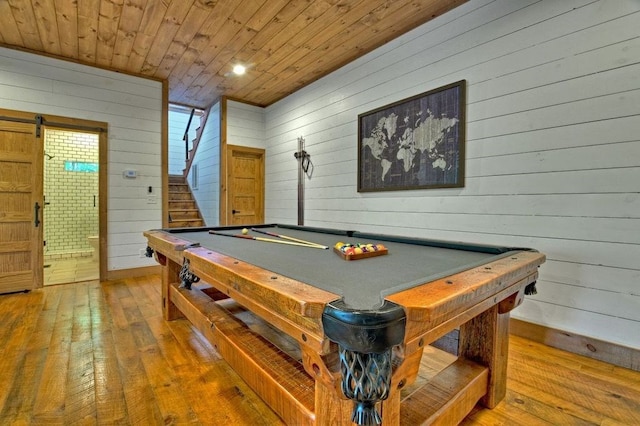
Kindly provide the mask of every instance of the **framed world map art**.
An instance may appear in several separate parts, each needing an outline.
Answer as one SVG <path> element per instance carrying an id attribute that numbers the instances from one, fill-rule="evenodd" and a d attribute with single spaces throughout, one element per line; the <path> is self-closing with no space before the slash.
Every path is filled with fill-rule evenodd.
<path id="1" fill-rule="evenodd" d="M 465 101 L 466 80 L 462 80 L 406 99 L 405 99 L 358 116 L 358 192 L 464 187 Z"/>

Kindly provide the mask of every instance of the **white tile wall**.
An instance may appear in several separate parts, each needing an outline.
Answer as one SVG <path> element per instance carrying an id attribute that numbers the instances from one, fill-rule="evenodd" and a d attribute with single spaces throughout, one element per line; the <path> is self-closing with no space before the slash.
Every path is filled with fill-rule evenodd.
<path id="1" fill-rule="evenodd" d="M 93 163 L 99 163 L 98 135 L 59 130 L 45 129 L 45 152 L 53 158 L 44 157 L 44 187 L 45 201 L 44 216 L 44 236 L 46 243 L 44 250 L 45 259 L 84 256 L 90 256 L 92 251 L 87 239 L 90 235 L 98 235 L 99 223 L 99 181 L 97 172 L 65 171 L 65 161 Z"/>

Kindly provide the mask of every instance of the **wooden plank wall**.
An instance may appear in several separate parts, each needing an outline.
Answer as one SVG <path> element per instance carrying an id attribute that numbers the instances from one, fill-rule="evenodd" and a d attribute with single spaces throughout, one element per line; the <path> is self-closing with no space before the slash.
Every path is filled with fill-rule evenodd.
<path id="1" fill-rule="evenodd" d="M 264 110 L 263 108 L 231 100 L 227 100 L 227 143 L 231 145 L 235 145 L 259 148 L 265 148 L 265 136 L 264 138 L 265 124 Z"/>
<path id="2" fill-rule="evenodd" d="M 184 134 L 190 115 L 190 110 L 185 108 L 178 110 L 169 110 L 168 129 L 169 129 L 168 148 L 169 152 L 168 157 L 168 171 L 170 175 L 182 175 L 185 164 L 185 143 L 183 139 Z M 194 117 L 194 122 L 192 122 L 191 130 L 193 130 L 193 126 L 198 121 L 198 117 Z M 190 134 L 195 132 L 190 131 Z"/>
<path id="3" fill-rule="evenodd" d="M 266 221 L 296 223 L 296 162 L 290 160 L 299 136 L 304 136 L 314 165 L 314 175 L 306 184 L 306 224 L 426 237 L 535 247 L 549 256 L 541 269 L 538 296 L 530 297 L 512 314 L 518 319 L 640 349 L 640 292 L 640 136 L 640 36 L 640 3 L 636 1 L 590 0 L 542 1 L 474 0 L 397 39 L 266 109 L 267 160 L 266 171 Z M 356 192 L 357 148 L 357 115 L 460 79 L 468 80 L 466 182 L 465 188 L 360 194 Z"/>
<path id="4" fill-rule="evenodd" d="M 196 152 L 193 164 L 198 164 L 199 172 L 199 180 L 198 189 L 192 189 L 192 193 L 197 202 L 207 226 L 214 226 L 219 224 L 219 214 L 220 180 L 219 176 L 220 172 L 220 103 L 218 102 L 212 106 L 204 128 L 198 148 Z M 188 181 L 191 182 L 191 174 L 189 174 Z"/>
<path id="5" fill-rule="evenodd" d="M 221 111 L 220 102 L 213 106 L 204 129 L 201 144 L 198 149 L 194 162 L 200 162 L 199 189 L 192 192 L 198 203 L 207 226 L 215 226 L 220 224 L 218 202 L 220 195 L 219 187 L 220 183 L 220 117 Z M 226 100 L 226 126 L 227 144 L 261 148 L 265 148 L 265 140 L 264 136 L 265 128 L 263 108 L 231 100 Z"/>
<path id="6" fill-rule="evenodd" d="M 200 196 L 206 205 L 205 209 L 200 205 L 208 225 L 212 226 L 223 224 L 220 219 L 222 212 L 226 212 L 226 203 L 218 204 L 219 197 L 226 197 L 225 193 L 220 191 L 220 185 L 225 185 L 226 179 L 217 180 L 221 173 L 227 173 L 224 164 L 220 168 L 219 159 L 221 151 L 226 151 L 227 145 L 235 145 L 265 149 L 265 125 L 264 108 L 224 98 L 220 101 L 223 105 L 216 105 L 217 122 L 210 125 L 216 127 L 213 131 L 208 123 L 205 127 L 205 133 L 210 134 L 212 138 L 220 138 L 222 133 L 223 142 L 217 141 L 216 150 L 210 152 L 208 159 L 212 158 L 216 168 L 213 174 L 209 173 L 204 180 L 211 188 L 209 197 Z M 213 207 L 219 209 L 214 212 Z M 222 158 L 227 158 L 225 153 Z"/>
<path id="7" fill-rule="evenodd" d="M 23 52 L 0 48 L 0 108 L 100 121 L 109 123 L 108 132 L 109 160 L 108 203 L 108 271 L 156 265 L 152 259 L 140 258 L 139 251 L 147 246 L 141 231 L 161 227 L 161 139 L 162 83 Z M 157 199 L 156 204 L 147 204 L 147 188 L 153 186 Z M 124 179 L 122 174 L 125 169 L 135 169 L 138 174 L 137 179 Z"/>
<path id="8" fill-rule="evenodd" d="M 265 121 L 264 108 L 235 101 L 226 99 L 226 109 L 226 117 L 222 120 L 223 126 L 226 126 L 225 132 L 226 136 L 226 144 L 231 145 L 235 145 L 265 149 Z M 266 198 L 265 203 L 270 202 Z"/>

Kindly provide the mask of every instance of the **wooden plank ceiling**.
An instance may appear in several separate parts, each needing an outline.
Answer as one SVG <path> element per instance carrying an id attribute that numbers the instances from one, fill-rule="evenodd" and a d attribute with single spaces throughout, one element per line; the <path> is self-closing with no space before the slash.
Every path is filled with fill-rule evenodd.
<path id="1" fill-rule="evenodd" d="M 85 64 L 168 81 L 170 102 L 204 109 L 223 95 L 265 107 L 406 32 L 468 0 L 0 0 L 0 45 L 72 60 Z M 248 71 L 240 77 L 230 72 L 235 64 L 244 64 Z"/>

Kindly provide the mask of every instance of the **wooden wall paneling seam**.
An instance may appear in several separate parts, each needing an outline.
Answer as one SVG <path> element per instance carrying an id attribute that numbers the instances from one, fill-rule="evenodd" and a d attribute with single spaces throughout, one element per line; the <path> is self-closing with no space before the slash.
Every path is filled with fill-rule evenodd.
<path id="1" fill-rule="evenodd" d="M 188 47 L 203 25 L 209 20 L 209 16 L 212 12 L 212 8 L 206 8 L 205 3 L 194 2 L 192 7 L 189 11 L 183 22 L 171 42 L 164 57 L 158 66 L 155 73 L 156 76 L 163 76 L 167 79 L 171 74 L 174 68 L 180 61 L 180 59 L 184 54 Z"/>
<path id="2" fill-rule="evenodd" d="M 207 58 L 202 58 L 206 53 L 208 46 L 214 43 L 216 35 L 221 27 L 238 5 L 236 2 L 223 2 L 220 8 L 216 8 L 216 12 L 213 17 L 206 22 L 206 27 L 200 29 L 187 48 L 174 68 L 169 78 L 172 87 L 171 92 L 172 101 L 189 104 L 188 99 L 183 99 L 183 95 L 189 88 L 191 84 L 208 63 Z"/>
<path id="3" fill-rule="evenodd" d="M 264 108 L 235 101 L 230 101 L 227 116 L 227 126 L 228 138 L 231 139 L 244 146 L 264 149 L 264 134 L 265 130 L 264 119 Z M 285 152 L 284 155 L 290 155 L 290 152 Z"/>
<path id="4" fill-rule="evenodd" d="M 17 24 L 14 19 L 9 19 L 4 25 L 0 25 L 0 39 L 3 43 L 19 45 L 23 45 L 23 42 L 19 28 Z M 11 16 L 12 12 L 10 4 L 7 2 L 0 2 L 0 15 Z"/>
<path id="5" fill-rule="evenodd" d="M 199 185 L 198 189 L 193 191 L 193 195 L 198 205 L 202 208 L 201 212 L 206 223 L 212 226 L 220 223 L 220 165 L 221 161 L 220 156 L 220 139 L 221 135 L 220 124 L 221 119 L 220 114 L 220 102 L 217 102 L 209 107 L 210 112 L 205 126 L 202 129 L 201 138 L 197 152 L 195 154 L 193 161 L 199 164 Z"/>
<path id="6" fill-rule="evenodd" d="M 169 89 L 169 82 L 164 79 L 162 87 L 162 110 L 161 133 L 161 189 L 162 217 L 161 221 L 163 229 L 169 227 L 169 197 L 168 193 L 169 189 L 169 137 L 168 133 L 169 105 L 168 93 Z"/>
<path id="7" fill-rule="evenodd" d="M 91 64 L 95 64 L 96 60 L 98 27 L 99 9 L 96 5 L 98 0 L 78 0 L 78 59 L 83 62 Z"/>
<path id="8" fill-rule="evenodd" d="M 611 287 L 605 290 L 590 288 L 584 285 L 576 286 L 571 284 L 546 280 L 541 280 L 540 283 L 544 290 L 539 293 L 536 301 L 549 304 L 549 305 L 558 304 L 596 314 L 607 315 L 614 309 L 618 317 L 635 322 L 640 323 L 640 296 L 632 292 L 622 291 L 617 288 L 617 283 L 607 283 Z M 628 285 L 633 283 L 633 280 Z"/>
<path id="9" fill-rule="evenodd" d="M 55 0 L 25 2 L 7 0 L 0 3 L 0 42 L 11 47 L 123 72 L 169 80 L 171 84 L 170 101 L 204 108 L 222 95 L 238 95 L 240 80 L 228 80 L 224 74 L 234 61 L 248 61 L 250 69 L 248 76 L 263 82 L 272 81 L 263 87 L 264 93 L 249 91 L 246 101 L 266 105 L 276 100 L 269 92 L 291 93 L 329 71 L 325 63 L 313 61 L 320 67 L 313 71 L 313 77 L 291 80 L 292 85 L 284 90 L 272 77 L 276 70 L 256 71 L 255 67 L 268 59 L 289 61 L 278 66 L 287 73 L 299 69 L 296 60 L 316 51 L 316 59 L 325 54 L 333 58 L 339 55 L 348 55 L 338 62 L 347 63 L 366 50 L 379 46 L 389 39 L 381 32 L 394 25 L 387 21 L 394 18 L 394 10 L 403 10 L 410 15 L 388 33 L 392 36 L 432 19 L 442 11 L 457 7 L 463 0 L 429 0 L 417 5 L 405 0 L 390 3 L 384 0 L 357 1 L 338 4 L 334 1 L 319 0 L 299 1 L 244 0 L 233 2 L 210 2 L 190 0 L 171 2 L 156 0 L 78 0 L 74 2 Z M 334 39 L 334 47 L 342 43 L 333 36 L 345 36 L 340 30 L 355 26 L 356 21 L 369 30 L 368 34 L 352 31 L 346 36 L 367 37 L 358 41 L 359 49 L 325 49 L 321 45 L 327 37 Z"/>
<path id="10" fill-rule="evenodd" d="M 165 2 L 147 1 L 141 21 L 140 25 L 135 34 L 135 40 L 128 59 L 127 68 L 133 72 L 139 73 L 143 73 L 142 69 L 144 64 L 145 59 L 151 47 L 151 42 L 156 35 L 164 17 L 168 7 Z"/>
<path id="11" fill-rule="evenodd" d="M 300 88 L 316 80 L 322 75 L 334 71 L 347 63 L 339 53 L 353 49 L 357 49 L 362 53 L 370 51 L 379 46 L 381 41 L 377 40 L 373 45 L 366 45 L 367 37 L 360 37 L 362 33 L 366 33 L 370 28 L 371 23 L 369 21 L 376 11 L 372 11 L 359 18 L 350 13 L 348 17 L 354 19 L 345 25 L 343 30 L 332 38 L 328 38 L 338 26 L 334 25 L 330 31 L 323 32 L 321 39 L 326 39 L 325 43 L 318 45 L 318 41 L 314 39 L 314 48 L 305 55 L 297 60 L 295 68 L 290 67 L 285 70 L 269 70 L 270 75 L 277 75 L 272 81 L 264 84 L 271 89 L 296 82 Z M 394 14 L 402 21 L 409 14 L 415 14 L 415 8 L 409 5 L 399 8 Z M 381 29 L 376 26 L 377 35 L 388 30 L 392 35 L 386 36 L 385 42 L 397 36 L 396 31 L 392 28 Z M 275 99 L 280 99 L 289 94 L 287 92 L 276 93 Z M 392 16 L 385 17 L 383 21 L 388 21 L 390 26 L 395 21 Z M 378 7 L 379 12 L 384 14 L 385 5 Z M 320 76 L 316 71 L 319 67 L 324 71 Z M 267 104 L 263 98 L 262 103 Z M 401 33 L 406 30 L 397 31 Z M 346 22 L 343 18 L 341 22 Z M 326 53 L 333 52 L 333 54 Z"/>
<path id="12" fill-rule="evenodd" d="M 541 344 L 591 358 L 636 371 L 640 371 L 640 349 L 636 348 L 627 347 L 577 334 L 555 329 L 545 326 L 513 318 L 510 319 L 510 333 Z"/>
<path id="13" fill-rule="evenodd" d="M 59 35 L 59 29 L 57 24 L 54 0 L 47 0 L 40 2 L 32 3 L 35 17 L 43 47 L 47 53 L 58 55 L 62 54 L 61 53 Z"/>
<path id="14" fill-rule="evenodd" d="M 227 99 L 224 95 L 220 100 L 220 217 L 220 225 L 226 225 L 229 223 L 227 215 L 228 215 L 229 202 L 228 198 L 229 194 L 227 189 L 229 184 L 227 177 L 227 107 L 228 109 Z"/>
<path id="15" fill-rule="evenodd" d="M 252 1 L 248 4 L 244 3 L 234 10 L 228 20 L 221 26 L 216 38 L 216 44 L 208 49 L 200 55 L 200 59 L 205 65 L 198 75 L 193 81 L 190 88 L 186 90 L 185 95 L 190 98 L 197 99 L 196 95 L 203 89 L 208 92 L 207 86 L 211 80 L 220 79 L 222 84 L 224 77 L 220 74 L 231 73 L 233 66 L 227 62 L 234 58 L 235 53 L 241 50 L 251 38 L 255 35 L 255 31 L 243 25 L 258 9 L 264 0 L 257 1 Z M 205 98 L 202 102 L 206 102 Z"/>
<path id="16" fill-rule="evenodd" d="M 79 43 L 78 30 L 78 13 L 77 2 L 59 1 L 55 1 L 56 18 L 57 26 L 63 31 L 59 31 L 60 45 L 60 51 L 62 56 L 67 57 L 77 57 L 79 52 L 78 47 Z"/>
<path id="17" fill-rule="evenodd" d="M 260 28 L 260 32 L 249 42 L 250 47 L 246 54 L 253 54 L 250 56 L 240 57 L 241 59 L 258 67 L 269 56 L 268 51 L 271 50 L 271 53 L 275 53 L 277 49 L 263 48 L 274 40 L 278 41 L 278 34 L 285 32 L 291 34 L 288 25 L 307 9 L 307 5 L 301 3 L 292 5 L 291 2 L 283 2 L 277 1 L 276 4 L 279 8 L 273 16 Z M 281 47 L 276 44 L 274 47 Z M 286 3 L 284 8 L 282 3 Z"/>
<path id="18" fill-rule="evenodd" d="M 143 259 L 138 255 L 142 242 L 141 230 L 161 227 L 161 194 L 157 193 L 158 200 L 156 205 L 140 205 L 140 201 L 146 201 L 147 186 L 151 185 L 161 189 L 160 163 L 161 141 L 161 82 L 115 73 L 18 51 L 0 48 L 0 54 L 3 71 L 9 75 L 8 93 L 0 89 L 0 106 L 9 107 L 22 105 L 24 110 L 39 112 L 43 99 L 47 100 L 46 111 L 58 116 L 79 117 L 108 123 L 109 131 L 108 166 L 108 184 L 111 194 L 103 206 L 108 206 L 110 213 L 122 216 L 122 211 L 136 212 L 139 208 L 147 210 L 147 218 L 141 221 L 117 221 L 109 217 L 109 269 L 125 269 L 152 264 L 152 259 Z M 122 178 L 121 170 L 136 169 L 138 163 L 143 164 L 136 180 L 126 180 Z M 40 81 L 41 87 L 34 89 L 30 87 L 30 80 Z M 47 114 L 49 121 L 55 121 L 54 117 Z M 136 207 L 127 204 L 128 197 Z M 146 99 L 142 104 L 138 101 L 142 98 Z M 152 116 L 148 111 L 157 111 Z"/>
<path id="19" fill-rule="evenodd" d="M 109 141 L 107 131 L 99 132 L 99 225 L 99 247 L 100 251 L 99 262 L 99 279 L 103 281 L 107 277 L 109 253 L 108 247 L 109 217 L 109 199 L 108 195 L 109 191 L 108 179 L 109 173 L 109 163 L 108 159 L 109 153 Z"/>
<path id="20" fill-rule="evenodd" d="M 517 318 L 524 321 L 532 322 L 539 317 L 544 318 L 544 322 L 548 327 L 560 330 L 569 334 L 583 336 L 627 347 L 640 348 L 640 341 L 636 332 L 638 328 L 638 322 L 611 315 L 595 314 L 587 310 L 569 306 L 564 306 L 560 309 L 560 304 L 540 301 L 535 298 L 528 298 L 519 309 Z M 569 324 L 565 319 L 570 316 L 574 322 Z M 567 328 L 571 326 L 571 330 L 563 330 L 562 326 Z"/>
<path id="21" fill-rule="evenodd" d="M 255 56 L 249 59 L 250 62 L 259 64 L 257 69 L 263 72 L 263 76 L 261 76 L 252 83 L 246 85 L 238 92 L 237 96 L 244 97 L 253 92 L 267 85 L 276 86 L 282 79 L 280 72 L 286 69 L 290 66 L 285 63 L 278 67 L 279 63 L 285 58 L 277 52 L 274 54 L 268 50 L 259 50 Z M 338 5 L 334 6 L 336 15 L 343 17 L 329 27 L 324 29 L 313 36 L 313 46 L 316 46 L 323 41 L 330 40 L 342 28 L 347 28 L 358 19 L 363 17 L 368 8 L 365 1 L 360 1 L 350 6 Z M 326 48 L 312 47 L 302 43 L 303 37 L 298 42 L 294 36 L 291 40 L 291 46 L 295 48 L 292 53 L 297 57 L 295 70 L 291 70 L 292 73 L 302 68 L 310 56 L 316 58 L 326 55 L 330 50 Z M 345 16 L 343 11 L 346 6 L 350 13 Z M 264 100 L 258 100 L 258 102 L 263 104 Z"/>
<path id="22" fill-rule="evenodd" d="M 18 27 L 20 36 L 22 37 L 23 45 L 28 45 L 32 46 L 36 49 L 42 50 L 43 49 L 41 40 L 37 28 L 36 18 L 34 14 L 31 2 L 25 2 L 18 0 L 10 0 L 6 3 L 11 11 Z"/>
<path id="23" fill-rule="evenodd" d="M 539 296 L 528 298 L 516 315 L 523 319 L 543 318 L 558 329 L 571 321 L 574 332 L 614 340 L 637 344 L 637 315 L 631 311 L 636 298 L 630 289 L 637 280 L 638 239 L 633 232 L 640 198 L 634 196 L 640 176 L 636 140 L 638 95 L 631 80 L 638 65 L 630 56 L 638 8 L 624 2 L 597 14 L 602 2 L 535 2 L 521 3 L 485 1 L 454 11 L 433 25 L 425 25 L 367 56 L 265 110 L 268 158 L 267 221 L 290 221 L 292 174 L 285 153 L 292 149 L 295 134 L 314 134 L 314 161 L 318 170 L 308 190 L 307 218 L 314 226 L 372 228 L 395 234 L 421 235 L 450 240 L 471 240 L 527 245 L 549 254 L 549 266 L 541 268 Z M 467 185 L 463 191 L 439 191 L 374 194 L 365 198 L 353 196 L 353 164 L 356 159 L 354 114 L 385 104 L 387 99 L 395 99 L 465 72 L 475 77 L 470 80 Z M 611 91 L 602 82 L 615 78 Z M 348 219 L 334 213 L 348 211 Z"/>
<path id="24" fill-rule="evenodd" d="M 193 0 L 189 1 L 171 2 L 168 7 L 164 17 L 159 27 L 156 35 L 153 39 L 154 41 L 145 58 L 142 70 L 145 74 L 152 75 L 156 75 L 157 70 L 172 41 L 193 5 Z M 160 75 L 161 78 L 166 76 Z"/>
<path id="25" fill-rule="evenodd" d="M 244 62 L 251 65 L 247 73 L 241 78 L 223 80 L 225 87 L 235 87 L 242 86 L 259 75 L 254 70 L 263 69 L 264 62 L 276 56 L 286 56 L 291 60 L 291 55 L 297 53 L 296 49 L 291 48 L 287 49 L 286 41 L 294 39 L 299 30 L 308 28 L 317 17 L 318 12 L 314 11 L 307 13 L 310 9 L 326 10 L 329 6 L 326 2 L 314 2 L 293 19 L 280 31 L 267 39 L 263 35 L 261 38 L 263 42 L 269 41 L 269 52 L 262 58 L 253 57 L 247 58 Z M 260 35 L 255 31 L 249 31 L 250 27 L 245 27 L 245 31 L 241 35 L 243 39 L 235 38 L 233 42 L 235 46 L 221 51 L 205 70 L 212 76 L 209 80 L 198 86 L 203 86 L 193 96 L 197 99 L 204 101 L 215 93 L 215 85 L 211 84 L 211 80 L 220 77 L 224 70 L 230 71 L 232 65 L 227 62 L 232 58 L 242 61 L 237 53 L 245 51 L 246 43 L 252 42 L 250 51 L 257 51 L 257 45 L 261 42 L 255 39 Z M 281 19 L 273 22 L 280 26 L 285 24 Z M 288 7 L 287 11 L 293 8 Z"/>
<path id="26" fill-rule="evenodd" d="M 101 1 L 99 4 L 100 12 L 98 17 L 96 59 L 96 63 L 103 66 L 111 66 L 114 50 L 114 46 L 117 36 L 119 23 L 123 8 L 123 0 L 111 0 L 109 1 Z"/>
<path id="27" fill-rule="evenodd" d="M 135 35 L 142 21 L 147 0 L 128 0 L 127 5 L 128 13 L 122 16 L 119 22 L 117 33 L 115 37 L 112 63 L 111 65 L 117 68 L 126 68 L 136 39 Z"/>
<path id="28" fill-rule="evenodd" d="M 149 277 L 155 275 L 159 275 L 161 272 L 161 265 L 152 265 L 154 266 L 129 268 L 125 269 L 111 270 L 107 272 L 106 277 L 102 279 L 103 281 L 110 280 L 119 280 L 128 278 L 143 277 Z"/>
<path id="29" fill-rule="evenodd" d="M 447 62 L 448 58 L 461 56 L 468 62 L 471 57 L 476 62 L 475 56 L 456 53 L 461 43 L 467 41 L 482 48 L 482 41 L 491 42 L 492 37 L 501 39 L 505 30 L 489 25 L 496 17 L 497 12 L 502 15 L 521 9 L 522 5 L 510 3 L 506 5 L 497 4 L 490 7 L 483 7 L 475 14 L 473 19 L 456 19 L 457 25 L 462 25 L 461 30 L 468 29 L 462 35 L 452 38 L 446 26 L 435 29 L 420 30 L 408 40 L 399 40 L 392 42 L 392 50 L 383 55 L 378 55 L 370 59 L 359 67 L 358 74 L 354 76 L 354 70 L 347 70 L 337 77 L 339 85 L 354 95 L 368 93 L 376 99 L 392 96 L 396 100 L 422 91 L 415 87 L 415 78 L 405 78 L 402 85 L 412 85 L 409 89 L 399 89 L 392 81 L 398 78 L 399 70 L 407 77 L 414 75 L 419 78 L 427 68 Z M 320 100 L 324 98 L 320 95 L 310 110 L 317 114 L 309 117 L 308 122 L 313 123 L 317 122 L 318 118 L 331 114 L 324 108 L 335 109 L 334 103 L 328 105 Z M 430 53 L 428 63 L 416 52 L 435 48 L 437 54 Z M 491 31 L 491 36 L 485 35 L 479 38 L 480 29 L 485 32 Z M 477 61 L 480 62 L 486 60 L 486 55 L 479 55 Z M 337 120 L 345 119 L 345 115 L 336 115 Z M 421 65 L 419 69 L 413 70 L 418 62 Z M 369 98 L 365 97 L 363 103 L 369 103 Z M 390 57 L 393 62 L 391 67 L 388 62 Z M 495 12 L 491 7 L 501 9 Z M 523 61 L 511 61 L 516 64 Z M 314 89 L 312 97 L 318 89 Z M 341 120 L 334 124 L 342 124 Z M 337 107 L 342 107 L 338 102 Z M 358 111 L 357 106 L 353 111 Z"/>

